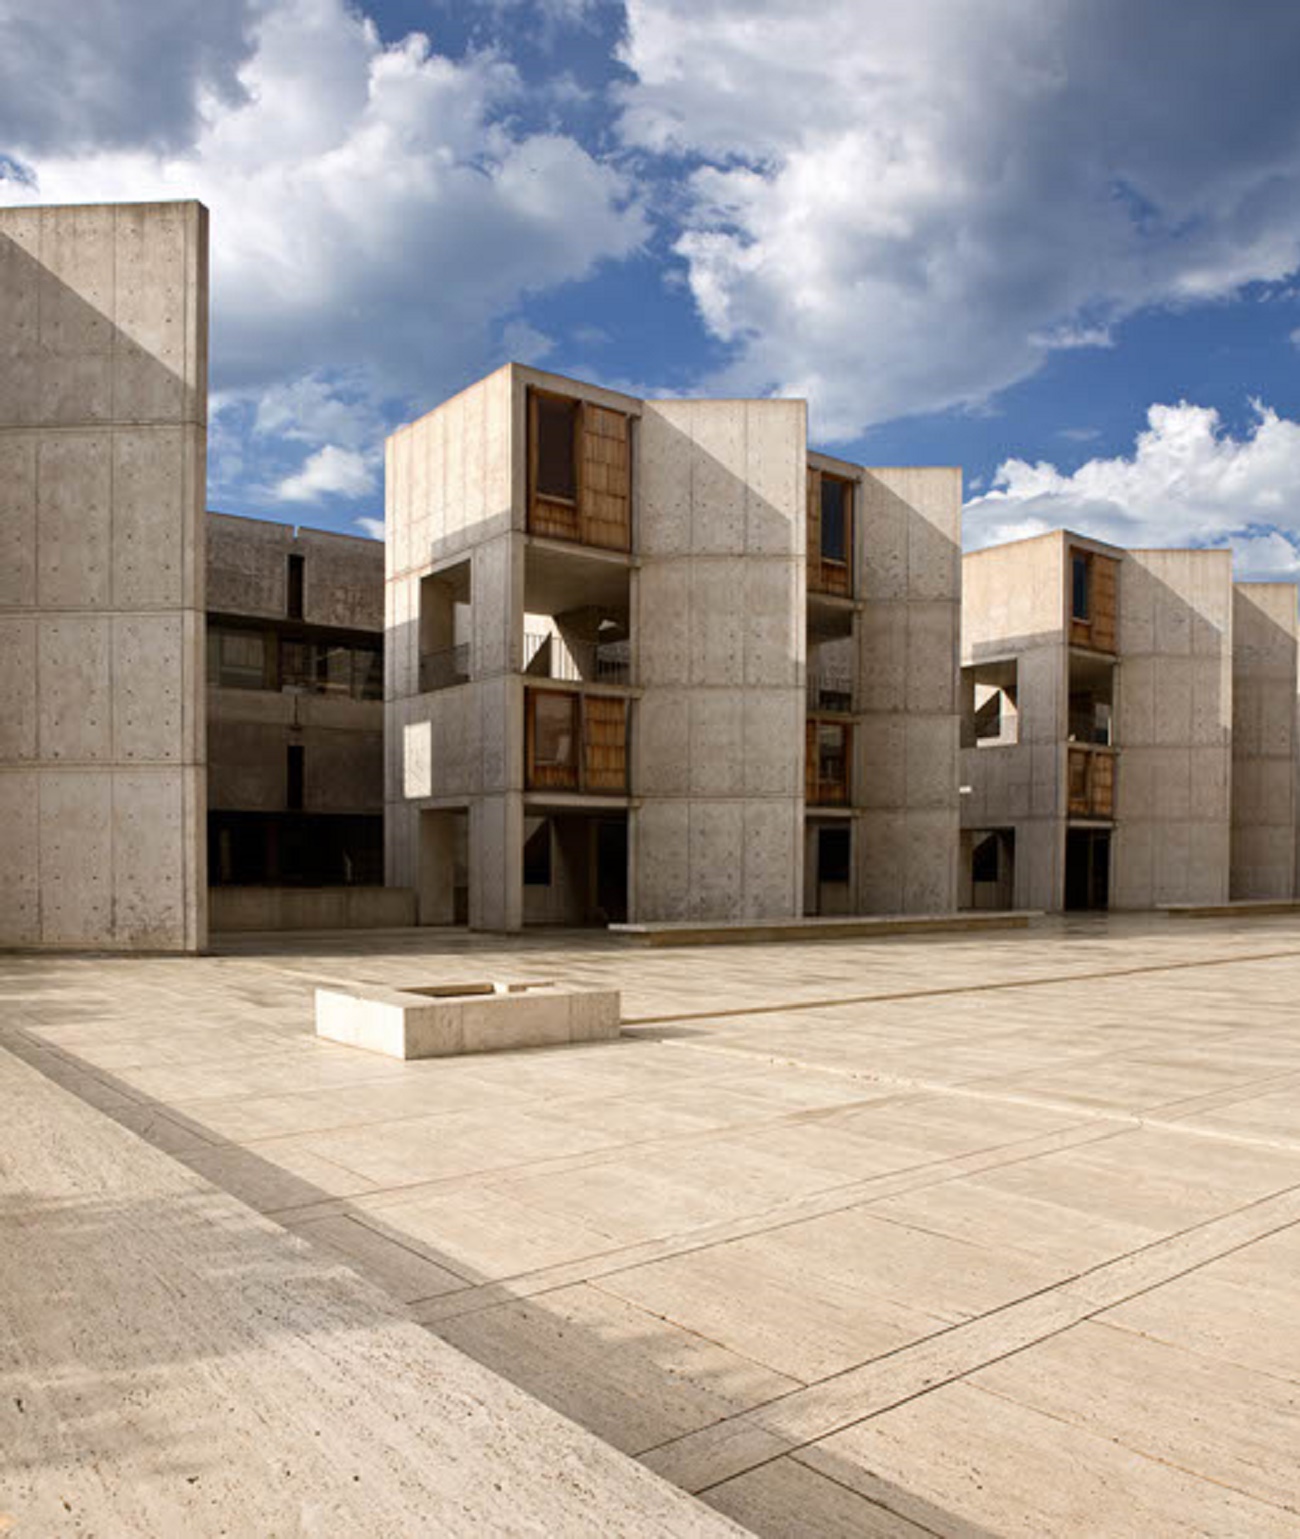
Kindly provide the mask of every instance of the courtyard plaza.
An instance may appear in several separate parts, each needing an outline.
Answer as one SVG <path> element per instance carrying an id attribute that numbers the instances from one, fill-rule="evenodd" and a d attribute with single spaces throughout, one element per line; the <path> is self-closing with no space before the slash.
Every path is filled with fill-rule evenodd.
<path id="1" fill-rule="evenodd" d="M 1173 918 L 1156 915 L 1039 919 L 1026 931 L 654 950 L 601 934 L 552 931 L 502 939 L 449 930 L 220 938 L 202 959 L 9 956 L 0 961 L 0 1057 L 115 1124 L 288 1235 L 318 1271 L 379 1288 L 405 1328 L 419 1327 L 630 1459 L 757 1535 L 1294 1535 L 1300 1527 L 1300 915 Z M 621 988 L 625 1031 L 619 1042 L 401 1063 L 315 1039 L 311 991 L 326 981 L 414 986 L 488 979 Z M 52 1416 L 46 1434 L 51 1468 L 104 1431 Z M 26 1375 L 42 1398 L 40 1308 L 29 1299 Z M 609 1512 L 603 1532 L 690 1531 Z M 169 1454 L 162 1435 L 138 1475 Z M 40 1447 L 26 1472 L 39 1485 Z"/>

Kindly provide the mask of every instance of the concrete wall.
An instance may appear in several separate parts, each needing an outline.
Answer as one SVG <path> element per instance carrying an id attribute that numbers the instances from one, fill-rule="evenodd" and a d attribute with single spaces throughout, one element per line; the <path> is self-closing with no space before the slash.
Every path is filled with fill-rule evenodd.
<path id="1" fill-rule="evenodd" d="M 1014 657 L 1017 662 L 1017 742 L 1014 746 L 978 748 L 967 742 L 961 752 L 961 783 L 971 789 L 962 799 L 961 820 L 966 829 L 1012 828 L 1015 832 L 1013 906 L 1050 911 L 1061 908 L 1064 897 L 1065 744 L 1068 718 L 1067 652 L 1064 627 L 1066 535 L 1058 532 L 970 554 L 963 558 L 962 661 L 965 665 Z"/>
<path id="2" fill-rule="evenodd" d="M 858 626 L 857 708 L 860 714 L 854 750 L 855 804 L 866 809 L 857 816 L 854 840 L 858 903 L 862 913 L 945 912 L 957 909 L 959 834 L 958 760 L 961 569 L 960 539 L 961 473 L 955 467 L 865 470 L 858 500 L 858 592 L 863 604 Z"/>
<path id="3" fill-rule="evenodd" d="M 801 401 L 681 401 L 644 403 L 635 465 L 639 567 L 632 584 L 636 680 L 644 691 L 635 711 L 632 776 L 639 803 L 631 813 L 631 921 L 796 917 L 803 908 L 804 664 L 804 558 L 806 507 L 806 409 Z"/>
<path id="4" fill-rule="evenodd" d="M 522 924 L 522 686 L 512 676 L 522 664 L 523 497 L 516 497 L 517 460 L 522 461 L 524 386 L 515 367 L 508 365 L 390 437 L 387 448 L 386 715 L 386 881 L 401 886 L 420 886 L 420 810 L 469 807 L 470 923 L 478 928 L 512 930 Z M 425 694 L 420 693 L 420 581 L 424 576 L 465 560 L 470 561 L 469 683 Z"/>
<path id="5" fill-rule="evenodd" d="M 203 551 L 207 394 L 207 215 L 196 202 L 112 207 L 0 209 L 0 693 L 0 827 L 7 831 L 0 897 L 0 946 L 192 950 L 205 943 Z"/>
<path id="6" fill-rule="evenodd" d="M 303 623 L 381 633 L 384 625 L 383 587 L 385 571 L 384 544 L 370 539 L 218 513 L 207 514 L 207 609 L 213 613 L 283 620 L 287 614 L 287 572 L 289 555 L 303 556 L 304 586 Z"/>
<path id="7" fill-rule="evenodd" d="M 287 743 L 292 742 L 304 747 L 304 812 L 382 813 L 384 768 L 383 703 L 330 696 L 208 687 L 208 807 L 217 810 L 283 811 L 286 807 Z"/>
<path id="8" fill-rule="evenodd" d="M 345 886 L 323 888 L 214 886 L 209 896 L 211 929 L 215 932 L 305 930 L 408 927 L 416 923 L 416 895 L 412 890 L 387 887 Z"/>
<path id="9" fill-rule="evenodd" d="M 1144 908 L 1179 902 L 1222 902 L 1229 894 L 1233 701 L 1233 590 L 1230 551 L 1162 550 L 1127 552 L 1121 570 L 1119 642 L 1121 661 L 1116 720 L 1120 757 L 1116 790 L 1117 836 L 1112 858 L 1112 904 L 1119 908 Z"/>
<path id="10" fill-rule="evenodd" d="M 1294 583 L 1237 583 L 1233 592 L 1231 831 L 1230 896 L 1235 899 L 1289 898 L 1294 894 L 1296 857 L 1295 778 L 1297 666 L 1297 591 Z"/>

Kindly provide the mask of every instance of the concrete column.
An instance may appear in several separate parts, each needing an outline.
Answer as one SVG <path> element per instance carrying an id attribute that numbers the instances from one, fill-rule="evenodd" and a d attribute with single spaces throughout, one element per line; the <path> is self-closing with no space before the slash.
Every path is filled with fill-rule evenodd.
<path id="1" fill-rule="evenodd" d="M 522 846 L 523 842 L 523 798 L 519 792 L 481 797 L 471 805 L 469 832 L 469 922 L 471 929 L 501 932 L 518 932 L 523 922 Z"/>
<path id="2" fill-rule="evenodd" d="M 0 946 L 192 951 L 206 943 L 206 825 L 204 694 L 204 529 L 207 374 L 207 214 L 197 202 L 130 206 L 0 209 L 0 636 L 0 827 L 6 831 L 4 879 L 0 886 Z"/>

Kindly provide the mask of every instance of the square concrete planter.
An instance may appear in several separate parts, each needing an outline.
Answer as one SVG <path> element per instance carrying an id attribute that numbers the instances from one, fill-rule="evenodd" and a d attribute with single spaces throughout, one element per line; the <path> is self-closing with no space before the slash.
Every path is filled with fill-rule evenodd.
<path id="1" fill-rule="evenodd" d="M 402 1059 L 413 1059 L 611 1039 L 620 1035 L 620 993 L 615 991 L 562 988 L 554 984 L 507 984 L 487 982 L 392 989 L 371 985 L 319 987 L 315 996 L 316 1034 L 325 1039 Z"/>

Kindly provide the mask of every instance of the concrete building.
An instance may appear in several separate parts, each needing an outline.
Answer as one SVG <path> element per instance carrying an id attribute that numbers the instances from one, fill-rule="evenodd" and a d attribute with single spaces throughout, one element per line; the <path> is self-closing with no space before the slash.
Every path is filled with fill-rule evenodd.
<path id="1" fill-rule="evenodd" d="M 195 950 L 205 943 L 203 631 L 203 536 L 207 403 L 207 214 L 199 203 L 0 209 L 0 840 L 0 947 Z"/>
<path id="2" fill-rule="evenodd" d="M 392 436 L 387 467 L 386 829 L 388 882 L 418 888 L 420 921 L 513 931 L 526 923 L 790 918 L 807 913 L 945 912 L 956 908 L 960 472 L 949 469 L 872 470 L 808 452 L 803 401 L 646 401 L 510 364 Z"/>
<path id="3" fill-rule="evenodd" d="M 377 907 L 390 922 L 403 916 L 372 891 L 383 884 L 383 546 L 377 541 L 211 512 L 207 521 L 207 599 L 208 862 L 213 929 L 361 922 L 359 907 Z M 352 889 L 346 905 L 337 892 L 311 897 L 316 889 Z"/>
<path id="4" fill-rule="evenodd" d="M 1290 898 L 1296 891 L 1296 590 L 1293 584 L 1233 584 L 1231 552 L 1219 550 L 1123 550 L 1063 530 L 968 555 L 963 564 L 962 897 L 975 908 L 1139 908 L 1253 898 Z"/>

